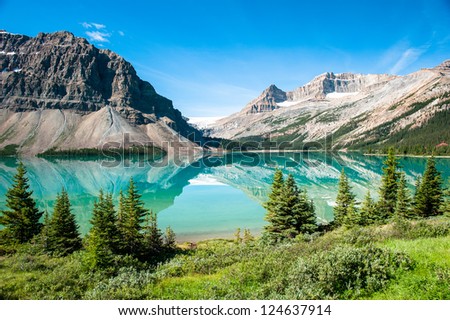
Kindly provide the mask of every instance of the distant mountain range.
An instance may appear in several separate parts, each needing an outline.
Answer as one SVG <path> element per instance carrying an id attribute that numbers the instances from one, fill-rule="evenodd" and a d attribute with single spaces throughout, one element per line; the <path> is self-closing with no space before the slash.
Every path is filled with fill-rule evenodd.
<path id="1" fill-rule="evenodd" d="M 100 148 L 108 143 L 134 144 L 155 145 L 167 150 L 168 143 L 192 148 L 197 146 L 184 137 L 200 137 L 199 131 L 192 127 L 168 99 L 157 94 L 151 84 L 139 78 L 131 64 L 113 52 L 96 48 L 83 38 L 79 38 L 68 32 L 40 33 L 35 38 L 1 31 L 0 36 L 0 81 L 1 85 L 0 98 L 0 149 L 9 146 L 16 146 L 18 153 L 34 155 L 50 149 L 57 150 L 88 148 Z M 123 141 L 124 132 L 130 133 L 128 137 Z"/>
<path id="2" fill-rule="evenodd" d="M 394 146 L 408 152 L 424 152 L 440 147 L 450 151 L 450 59 L 431 69 L 423 69 L 405 76 L 381 74 L 325 73 L 314 78 L 311 82 L 292 91 L 284 91 L 272 84 L 238 113 L 220 119 L 196 118 L 189 123 L 167 98 L 160 96 L 151 84 L 139 78 L 131 64 L 113 52 L 96 48 L 87 41 L 68 32 L 40 33 L 35 38 L 0 31 L 0 151 L 7 150 L 27 155 L 36 155 L 50 150 L 97 149 L 113 144 L 127 148 L 134 145 L 153 145 L 166 150 L 177 149 L 195 150 L 199 145 L 193 141 L 202 141 L 202 134 L 209 139 L 237 140 L 241 142 L 253 141 L 273 148 L 279 146 L 295 149 L 313 143 L 318 148 L 371 150 Z"/>
<path id="3" fill-rule="evenodd" d="M 409 152 L 422 148 L 432 148 L 438 146 L 447 147 L 450 142 L 450 59 L 434 68 L 425 69 L 403 76 L 379 74 L 326 73 L 315 77 L 311 82 L 292 91 L 286 92 L 272 85 L 262 92 L 260 96 L 250 102 L 239 112 L 217 121 L 204 130 L 208 136 L 243 141 L 269 141 L 282 143 L 286 146 L 300 147 L 306 143 L 315 142 L 317 147 L 324 147 L 336 149 L 364 149 L 379 148 L 392 145 Z"/>

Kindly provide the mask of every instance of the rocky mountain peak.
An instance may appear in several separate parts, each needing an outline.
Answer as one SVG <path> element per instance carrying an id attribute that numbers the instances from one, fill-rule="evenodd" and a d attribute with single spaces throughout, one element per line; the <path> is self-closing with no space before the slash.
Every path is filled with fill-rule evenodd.
<path id="1" fill-rule="evenodd" d="M 435 67 L 433 69 L 441 71 L 450 71 L 450 59 L 448 60 L 446 60 L 442 62 L 442 63 Z"/>
<path id="2" fill-rule="evenodd" d="M 84 114 L 96 111 L 108 106 L 113 107 L 131 122 L 137 124 L 145 124 L 161 118 L 170 119 L 170 125 L 183 135 L 188 135 L 193 130 L 183 118 L 180 112 L 174 108 L 170 100 L 157 94 L 153 86 L 149 83 L 140 79 L 132 65 L 120 56 L 112 51 L 98 49 L 86 40 L 66 31 L 61 31 L 53 33 L 40 33 L 35 37 L 31 37 L 4 32 L 0 34 L 0 65 L 2 90 L 0 94 L 0 108 L 6 108 L 16 111 L 29 111 L 41 109 L 70 109 Z"/>
<path id="3" fill-rule="evenodd" d="M 242 111 L 243 113 L 248 114 L 255 113 L 268 112 L 278 108 L 277 104 L 286 100 L 286 92 L 280 89 L 273 84 L 266 89 L 262 92 L 260 96 L 255 99 L 248 104 L 246 106 Z"/>

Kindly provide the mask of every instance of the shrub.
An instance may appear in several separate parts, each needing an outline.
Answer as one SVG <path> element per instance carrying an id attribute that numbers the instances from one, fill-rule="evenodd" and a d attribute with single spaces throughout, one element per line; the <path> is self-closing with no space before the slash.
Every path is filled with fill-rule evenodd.
<path id="1" fill-rule="evenodd" d="M 361 248 L 349 247 L 340 247 L 328 252 L 321 252 L 312 256 L 307 260 L 301 257 L 293 266 L 288 277 L 288 286 L 285 293 L 285 298 L 290 299 L 341 299 L 358 298 L 363 297 L 384 287 L 388 281 L 394 277 L 397 270 L 402 269 L 408 269 L 413 267 L 412 260 L 404 254 L 391 251 L 387 249 L 382 249 L 371 246 Z"/>

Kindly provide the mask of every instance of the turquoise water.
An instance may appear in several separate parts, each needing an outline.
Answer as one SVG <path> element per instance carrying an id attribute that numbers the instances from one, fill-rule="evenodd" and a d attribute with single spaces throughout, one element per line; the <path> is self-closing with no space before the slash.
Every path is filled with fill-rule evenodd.
<path id="1" fill-rule="evenodd" d="M 315 203 L 318 219 L 322 221 L 332 220 L 332 208 L 337 190 L 337 184 L 341 168 L 345 168 L 357 197 L 361 202 L 368 189 L 376 196 L 381 177 L 383 157 L 370 157 L 354 154 L 342 154 L 333 156 L 319 153 L 287 153 L 285 154 L 255 154 L 249 155 L 231 154 L 221 157 L 207 157 L 193 163 L 175 163 L 169 160 L 167 165 L 153 165 L 135 162 L 115 164 L 104 163 L 100 160 L 52 160 L 36 158 L 22 159 L 27 168 L 31 186 L 40 209 L 51 212 L 56 194 L 64 187 L 68 190 L 74 212 L 83 234 L 89 230 L 89 223 L 92 207 L 100 188 L 114 194 L 116 201 L 120 190 L 126 190 L 129 179 L 133 176 L 147 206 L 157 212 L 159 224 L 162 229 L 170 225 L 174 230 L 179 241 L 193 241 L 216 237 L 231 237 L 237 228 L 247 228 L 257 235 L 265 225 L 263 204 L 267 199 L 274 170 L 278 166 L 285 174 L 292 173 L 300 187 L 305 188 Z M 0 207 L 4 209 L 6 189 L 12 184 L 17 158 L 2 158 L 0 162 Z M 426 162 L 425 158 L 401 158 L 400 161 L 412 190 L 416 179 L 423 172 Z M 450 159 L 437 159 L 437 166 L 446 181 L 450 175 Z"/>

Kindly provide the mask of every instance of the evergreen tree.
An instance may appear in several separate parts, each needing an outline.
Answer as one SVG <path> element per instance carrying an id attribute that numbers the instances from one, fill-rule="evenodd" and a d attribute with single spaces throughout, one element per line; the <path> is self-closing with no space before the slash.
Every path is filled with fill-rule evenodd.
<path id="1" fill-rule="evenodd" d="M 362 204 L 362 206 L 360 212 L 360 219 L 359 224 L 363 226 L 365 226 L 373 224 L 378 220 L 377 214 L 376 205 L 375 201 L 372 199 L 371 194 L 369 189 Z"/>
<path id="2" fill-rule="evenodd" d="M 43 247 L 44 251 L 50 251 L 49 246 L 49 231 L 50 217 L 47 210 L 46 210 L 44 214 L 43 223 L 41 231 L 39 235 L 38 236 L 38 240 L 42 247 Z"/>
<path id="3" fill-rule="evenodd" d="M 120 235 L 124 227 L 124 216 L 126 213 L 126 211 L 125 198 L 122 190 L 120 190 L 119 195 L 119 202 L 117 218 L 117 227 L 119 234 Z"/>
<path id="4" fill-rule="evenodd" d="M 343 168 L 341 173 L 338 187 L 338 191 L 336 199 L 336 204 L 334 208 L 333 207 L 335 225 L 340 226 L 345 224 L 349 224 L 349 222 L 354 216 L 356 212 L 355 204 L 356 206 L 355 195 L 351 192 L 351 187 L 349 183 L 347 175 L 346 176 L 345 172 Z"/>
<path id="5" fill-rule="evenodd" d="M 40 232 L 42 226 L 39 220 L 43 213 L 39 211 L 32 197 L 32 191 L 30 190 L 29 181 L 26 176 L 27 172 L 25 167 L 22 162 L 19 162 L 13 185 L 6 191 L 6 207 L 10 210 L 3 210 L 0 219 L 0 224 L 4 226 L 4 229 L 0 231 L 1 237 L 3 241 L 10 244 L 19 243 L 24 243 L 29 241 Z"/>
<path id="6" fill-rule="evenodd" d="M 265 227 L 265 236 L 271 240 L 276 242 L 288 238 L 293 238 L 302 233 L 311 233 L 315 231 L 317 227 L 315 223 L 314 206 L 312 201 L 308 199 L 306 191 L 299 191 L 294 179 L 290 174 L 284 183 L 282 183 L 283 179 L 281 172 L 277 170 L 274 177 L 274 182 L 272 188 L 272 192 L 266 205 L 268 212 L 265 219 L 271 224 Z"/>
<path id="7" fill-rule="evenodd" d="M 48 223 L 48 242 L 50 251 L 62 255 L 67 255 L 81 248 L 81 239 L 75 219 L 75 217 L 72 213 L 70 207 L 70 203 L 68 195 L 65 189 L 63 188 L 60 194 L 57 195 L 53 213 Z"/>
<path id="8" fill-rule="evenodd" d="M 143 254 L 149 258 L 152 258 L 163 250 L 163 236 L 161 231 L 158 227 L 157 222 L 157 215 L 152 211 L 147 212 L 145 221 L 144 238 L 144 247 L 145 253 Z"/>
<path id="9" fill-rule="evenodd" d="M 426 217 L 433 216 L 441 214 L 441 207 L 443 200 L 443 195 L 441 183 L 441 175 L 437 170 L 435 166 L 435 160 L 433 156 L 428 159 L 426 169 L 423 176 L 422 180 L 418 189 L 414 200 L 415 210 L 416 215 L 422 217 Z"/>
<path id="10" fill-rule="evenodd" d="M 126 196 L 121 196 L 119 204 L 118 226 L 120 237 L 120 246 L 123 253 L 128 254 L 140 254 L 143 239 L 142 230 L 142 225 L 144 218 L 148 212 L 148 210 L 144 208 L 144 203 L 140 200 L 141 196 L 136 187 L 132 178 L 131 177 L 129 184 L 127 194 Z"/>
<path id="11" fill-rule="evenodd" d="M 395 208 L 397 201 L 398 181 L 399 177 L 399 171 L 398 173 L 399 163 L 397 157 L 395 156 L 393 148 L 389 148 L 388 155 L 384 163 L 383 172 L 380 190 L 379 193 L 380 195 L 378 205 L 378 212 L 381 219 L 387 219 L 393 216 Z"/>
<path id="12" fill-rule="evenodd" d="M 267 211 L 265 218 L 265 220 L 270 223 L 264 227 L 264 231 L 265 235 L 274 240 L 279 238 L 283 227 L 278 218 L 278 210 L 280 199 L 281 192 L 283 188 L 284 184 L 283 174 L 281 170 L 277 168 L 275 171 L 271 188 L 271 192 L 269 195 L 269 200 L 263 205 Z"/>
<path id="13" fill-rule="evenodd" d="M 449 216 L 450 214 L 450 178 L 449 181 L 447 189 L 445 189 L 443 193 L 444 196 L 444 200 L 441 207 L 441 212 L 446 215 Z"/>
<path id="14" fill-rule="evenodd" d="M 398 185 L 397 200 L 395 209 L 394 214 L 395 217 L 400 218 L 410 219 L 414 218 L 414 213 L 411 206 L 411 202 L 412 202 L 411 198 L 410 193 L 407 187 L 407 184 L 404 172 L 401 172 L 400 175 Z"/>
<path id="15" fill-rule="evenodd" d="M 88 261 L 91 268 L 104 268 L 110 266 L 114 258 L 114 254 L 118 252 L 118 234 L 116 222 L 116 214 L 111 194 L 104 195 L 103 191 L 101 189 L 98 198 L 94 205 L 91 221 L 92 226 L 87 237 L 87 245 L 86 245 Z"/>
<path id="16" fill-rule="evenodd" d="M 172 227 L 168 226 L 165 231 L 164 238 L 164 246 L 169 249 L 175 249 L 177 245 L 176 240 L 176 236 L 174 232 L 171 228 Z"/>
<path id="17" fill-rule="evenodd" d="M 276 240 L 280 240 L 284 238 L 294 238 L 298 234 L 295 225 L 296 222 L 293 215 L 296 206 L 298 202 L 299 196 L 299 192 L 292 175 L 288 175 L 280 194 L 277 208 L 278 210 L 277 215 L 275 220 L 279 227 L 281 232 L 277 236 L 282 238 Z"/>
<path id="18" fill-rule="evenodd" d="M 298 192 L 298 199 L 294 205 L 292 209 L 292 213 L 293 223 L 296 235 L 301 234 L 311 234 L 317 230 L 316 218 L 315 213 L 315 209 L 313 201 L 308 198 L 307 190 L 303 189 Z"/>

